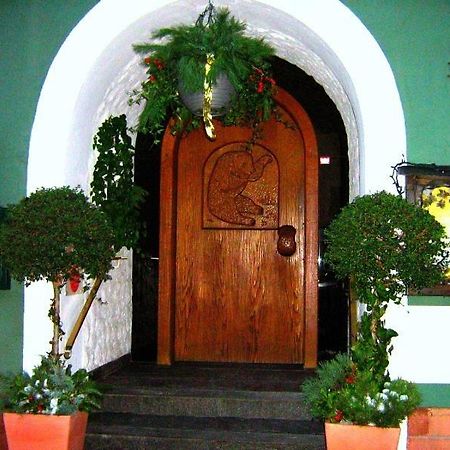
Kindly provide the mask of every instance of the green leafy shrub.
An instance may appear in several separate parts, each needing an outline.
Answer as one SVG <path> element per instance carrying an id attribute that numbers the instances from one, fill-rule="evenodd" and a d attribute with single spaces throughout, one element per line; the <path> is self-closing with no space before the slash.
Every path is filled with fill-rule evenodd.
<path id="1" fill-rule="evenodd" d="M 302 387 L 312 414 L 316 417 L 332 423 L 349 423 L 361 425 L 369 424 L 381 427 L 396 427 L 420 405 L 420 395 L 415 385 L 407 381 L 400 379 L 379 383 L 373 377 L 370 371 L 360 371 L 347 355 L 337 355 L 335 359 L 322 363 L 317 370 L 317 377 L 306 380 Z"/>
<path id="2" fill-rule="evenodd" d="M 351 276 L 360 301 L 370 306 L 374 304 L 385 304 L 391 301 L 398 303 L 409 288 L 418 290 L 424 287 L 437 284 L 443 280 L 443 273 L 447 264 L 447 252 L 443 243 L 445 236 L 445 230 L 427 211 L 398 196 L 383 192 L 360 197 L 343 209 L 337 218 L 333 221 L 325 232 L 328 244 L 326 259 L 340 278 Z"/>
<path id="3" fill-rule="evenodd" d="M 84 274 L 93 278 L 98 276 L 105 277 L 110 269 L 112 260 L 115 254 L 113 249 L 114 235 L 106 216 L 87 200 L 79 188 L 59 187 L 38 190 L 16 204 L 7 206 L 6 220 L 0 225 L 0 258 L 16 280 L 29 283 L 40 280 L 55 282 L 69 279 L 74 266 L 82 269 Z"/>
<path id="4" fill-rule="evenodd" d="M 92 204 L 88 200 L 79 188 L 71 188 L 66 186 L 38 190 L 16 204 L 7 206 L 6 220 L 0 224 L 0 257 L 15 279 L 29 284 L 34 281 L 45 280 L 53 284 L 54 296 L 49 311 L 49 316 L 53 324 L 52 355 L 55 360 L 59 358 L 59 340 L 63 333 L 60 320 L 60 289 L 75 274 L 81 279 L 85 277 L 95 278 L 100 281 L 94 284 L 97 289 L 102 280 L 107 278 L 115 252 L 113 247 L 114 234 L 106 215 Z"/>
<path id="5" fill-rule="evenodd" d="M 366 305 L 366 310 L 361 318 L 358 339 L 353 349 L 352 358 L 359 368 L 370 371 L 380 382 L 384 381 L 389 355 L 392 350 L 391 339 L 398 335 L 394 330 L 386 328 L 383 317 L 389 303 L 399 304 L 402 298 L 410 288 L 417 289 L 434 285 L 444 280 L 445 271 L 449 264 L 445 238 L 445 229 L 428 212 L 398 196 L 382 192 L 356 198 L 350 205 L 345 207 L 325 232 L 328 246 L 325 258 L 340 278 L 350 277 L 358 301 Z"/>
<path id="6" fill-rule="evenodd" d="M 70 414 L 78 410 L 85 411 L 98 407 L 101 394 L 84 369 L 72 373 L 71 368 L 62 361 L 59 351 L 59 342 L 63 332 L 60 320 L 60 289 L 74 273 L 81 277 L 96 278 L 97 290 L 101 280 L 107 279 L 115 253 L 113 245 L 115 237 L 107 217 L 101 210 L 90 203 L 79 188 L 71 188 L 66 186 L 38 190 L 16 204 L 7 206 L 6 218 L 0 225 L 0 258 L 15 279 L 29 283 L 40 280 L 52 282 L 54 295 L 49 311 L 49 316 L 53 323 L 52 349 L 48 357 L 44 357 L 31 376 L 25 373 L 8 378 L 3 376 L 0 379 L 0 405 L 1 409 L 24 413 L 59 414 Z"/>
<path id="7" fill-rule="evenodd" d="M 4 400 L 2 410 L 20 413 L 26 413 L 56 415 L 70 415 L 77 411 L 84 411 L 89 412 L 100 407 L 100 402 L 102 395 L 96 383 L 91 380 L 86 370 L 81 369 L 73 373 L 70 366 L 66 366 L 64 361 L 47 358 L 42 358 L 40 365 L 34 368 L 32 375 L 24 373 L 9 377 L 2 377 L 1 384 L 1 395 Z"/>
<path id="8" fill-rule="evenodd" d="M 444 279 L 444 274 L 449 264 L 444 228 L 426 211 L 400 197 L 383 192 L 357 198 L 349 205 L 345 207 L 325 232 L 328 245 L 325 258 L 340 279 L 349 277 L 357 298 L 366 308 L 360 320 L 356 343 L 352 347 L 350 357 L 339 355 L 334 359 L 322 364 L 317 370 L 317 378 L 306 381 L 302 386 L 313 415 L 328 421 L 337 422 L 344 421 L 362 425 L 371 424 L 384 427 L 397 425 L 419 405 L 420 397 L 414 384 L 401 379 L 391 380 L 387 369 L 392 348 L 391 340 L 398 334 L 393 330 L 385 327 L 384 315 L 389 303 L 399 304 L 409 288 L 418 289 L 436 284 Z"/>

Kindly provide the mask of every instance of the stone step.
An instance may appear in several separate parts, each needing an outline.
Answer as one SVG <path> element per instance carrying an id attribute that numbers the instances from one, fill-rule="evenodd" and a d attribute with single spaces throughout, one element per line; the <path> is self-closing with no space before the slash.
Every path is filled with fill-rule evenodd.
<path id="1" fill-rule="evenodd" d="M 231 390 L 196 389 L 145 388 L 115 387 L 106 393 L 103 400 L 102 411 L 107 412 L 146 414 L 155 415 L 175 415 L 201 417 L 228 417 L 251 418 L 265 418 L 299 420 L 310 420 L 310 415 L 304 403 L 302 393 L 296 392 L 243 391 Z"/>
<path id="2" fill-rule="evenodd" d="M 158 366 L 154 364 L 133 362 L 100 378 L 106 390 L 101 412 L 91 414 L 86 439 L 86 450 L 160 449 L 193 450 L 211 449 L 234 450 L 325 449 L 322 423 L 312 421 L 304 402 L 301 386 L 302 382 L 314 373 L 295 366 L 236 364 L 201 364 L 177 363 L 170 367 Z"/>
<path id="3" fill-rule="evenodd" d="M 246 364 L 223 365 L 219 364 L 204 364 L 178 363 L 173 366 L 160 366 L 150 363 L 138 363 L 135 362 L 108 377 L 108 384 L 123 387 L 148 387 L 175 388 L 226 389 L 261 391 L 283 391 L 298 392 L 303 381 L 315 373 L 310 370 L 305 370 L 295 365 L 285 365 L 285 366 L 265 364 L 256 365 Z"/>
<path id="4" fill-rule="evenodd" d="M 90 416 L 87 433 L 85 450 L 167 449 L 188 450 L 218 449 L 229 450 L 281 449 L 290 450 L 298 449 L 313 450 L 323 450 L 325 447 L 322 424 L 316 421 L 296 420 L 264 419 L 250 419 L 219 417 L 213 418 L 209 417 L 157 416 L 127 413 L 94 413 Z"/>

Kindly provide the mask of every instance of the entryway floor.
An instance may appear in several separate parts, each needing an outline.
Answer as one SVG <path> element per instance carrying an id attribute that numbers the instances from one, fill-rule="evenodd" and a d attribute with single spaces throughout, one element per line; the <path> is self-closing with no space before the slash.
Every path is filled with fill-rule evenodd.
<path id="1" fill-rule="evenodd" d="M 259 391 L 290 392 L 299 392 L 303 381 L 314 374 L 314 370 L 305 370 L 302 366 L 296 365 L 261 364 L 230 364 L 177 362 L 170 366 L 160 366 L 154 363 L 140 362 L 131 362 L 117 371 L 102 380 L 108 384 L 118 387 L 133 387 L 146 386 L 172 388 L 181 387 L 185 389 L 193 388 L 212 389 L 225 389 Z"/>

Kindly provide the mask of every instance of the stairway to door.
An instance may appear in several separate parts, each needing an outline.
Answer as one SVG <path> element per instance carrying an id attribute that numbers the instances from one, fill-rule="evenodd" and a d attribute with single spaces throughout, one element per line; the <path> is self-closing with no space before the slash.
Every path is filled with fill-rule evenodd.
<path id="1" fill-rule="evenodd" d="M 301 387 L 303 380 L 315 373 L 295 365 L 178 363 L 171 366 L 161 366 L 151 363 L 131 363 L 114 373 L 99 380 L 106 388 L 102 411 L 90 414 L 85 450 L 169 449 L 186 450 L 194 449 L 261 450 L 294 449 L 317 450 L 325 448 L 322 423 L 312 420 L 304 403 Z"/>

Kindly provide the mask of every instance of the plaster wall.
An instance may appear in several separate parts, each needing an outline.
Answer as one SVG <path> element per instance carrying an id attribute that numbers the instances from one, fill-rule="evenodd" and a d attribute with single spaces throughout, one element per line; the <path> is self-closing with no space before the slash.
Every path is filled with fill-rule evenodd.
<path id="1" fill-rule="evenodd" d="M 450 365 L 445 359 L 446 351 L 445 347 L 449 339 L 450 308 L 446 306 L 412 306 L 404 304 L 403 306 L 392 307 L 388 325 L 399 333 L 398 337 L 394 339 L 394 350 L 390 365 L 390 375 L 411 379 L 418 383 L 424 383 L 437 384 L 450 382 Z"/>
<path id="2" fill-rule="evenodd" d="M 101 0 L 71 33 L 53 61 L 41 93 L 32 132 L 28 166 L 28 193 L 41 186 L 78 185 L 87 190 L 94 157 L 91 147 L 92 137 L 100 124 L 110 114 L 126 113 L 132 124 L 140 111 L 127 105 L 127 92 L 140 83 L 145 75 L 131 49 L 131 44 L 147 39 L 152 30 L 177 23 L 191 23 L 204 8 L 204 1 L 184 0 L 173 2 L 161 0 L 151 2 L 140 0 L 125 4 L 114 0 Z M 236 1 L 217 1 L 215 6 L 228 5 L 236 17 L 247 21 L 251 33 L 266 37 L 275 47 L 279 55 L 300 67 L 322 84 L 342 114 L 349 138 L 351 157 L 351 189 L 353 195 L 391 188 L 389 177 L 390 169 L 406 152 L 403 113 L 393 74 L 383 53 L 372 36 L 355 15 L 337 0 L 296 1 L 280 0 L 275 6 L 269 1 Z M 130 259 L 113 272 L 113 280 L 107 289 L 107 304 L 94 306 L 80 342 L 74 349 L 73 366 L 86 365 L 92 368 L 121 356 L 130 350 L 131 287 L 129 283 L 130 264 Z M 43 320 L 36 321 L 37 315 L 48 307 L 36 301 L 46 286 L 33 286 L 25 292 L 25 327 L 24 368 L 29 369 L 46 349 L 46 337 L 39 343 L 34 339 L 36 328 L 42 329 Z M 72 311 L 67 313 L 66 321 L 73 321 Z"/>

